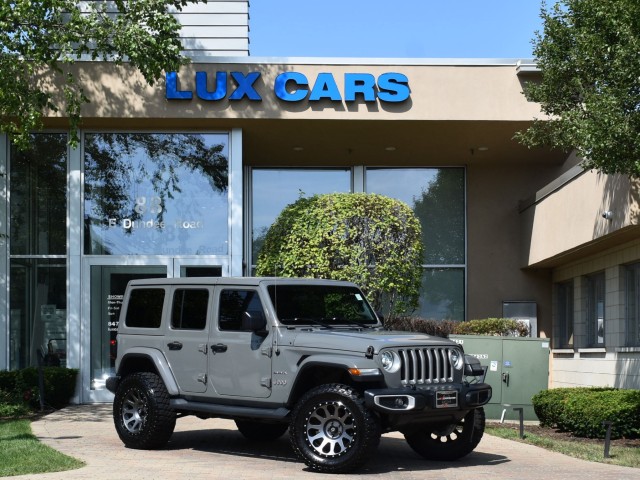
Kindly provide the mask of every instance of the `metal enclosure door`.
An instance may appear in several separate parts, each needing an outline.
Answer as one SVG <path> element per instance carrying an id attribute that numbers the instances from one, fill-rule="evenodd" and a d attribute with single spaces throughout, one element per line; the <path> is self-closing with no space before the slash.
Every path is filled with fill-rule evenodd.
<path id="1" fill-rule="evenodd" d="M 540 391 L 548 388 L 549 356 L 549 339 L 460 335 L 453 335 L 449 337 L 463 346 L 465 352 L 478 358 L 483 366 L 487 367 L 487 374 L 485 380 L 492 388 L 492 398 L 489 404 L 485 406 L 486 417 L 494 419 L 501 418 L 504 410 L 506 419 L 515 419 L 519 415 L 512 409 L 522 407 L 524 411 L 524 417 L 528 420 L 537 420 L 532 405 L 531 398 Z"/>
<path id="2" fill-rule="evenodd" d="M 514 406 L 530 406 L 533 395 L 548 387 L 549 361 L 549 339 L 527 339 L 505 338 L 503 342 L 501 384 L 502 382 L 502 403 Z"/>

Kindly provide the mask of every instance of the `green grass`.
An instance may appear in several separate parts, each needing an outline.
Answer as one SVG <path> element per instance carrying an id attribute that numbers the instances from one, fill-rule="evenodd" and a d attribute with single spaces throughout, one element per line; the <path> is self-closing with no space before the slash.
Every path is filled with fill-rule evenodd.
<path id="1" fill-rule="evenodd" d="M 0 477 L 71 470 L 82 467 L 84 463 L 63 454 L 41 443 L 32 433 L 29 420 L 0 420 L 0 473 Z"/>
<path id="2" fill-rule="evenodd" d="M 560 440 L 531 433 L 528 433 L 525 425 L 524 435 L 525 439 L 519 439 L 519 428 L 512 428 L 486 424 L 486 433 L 499 437 L 531 444 L 549 450 L 584 460 L 609 464 L 636 468 L 640 468 L 640 448 L 626 447 L 610 446 L 610 458 L 604 459 L 604 440 L 600 443 L 595 443 L 574 441 Z"/>

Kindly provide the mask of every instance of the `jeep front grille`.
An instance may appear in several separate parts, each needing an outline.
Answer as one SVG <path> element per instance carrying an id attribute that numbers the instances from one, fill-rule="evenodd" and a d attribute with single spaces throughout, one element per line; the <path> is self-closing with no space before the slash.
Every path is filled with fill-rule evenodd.
<path id="1" fill-rule="evenodd" d="M 412 385 L 439 384 L 453 381 L 453 367 L 450 360 L 451 348 L 406 348 L 397 351 L 401 359 L 401 381 L 403 386 Z"/>

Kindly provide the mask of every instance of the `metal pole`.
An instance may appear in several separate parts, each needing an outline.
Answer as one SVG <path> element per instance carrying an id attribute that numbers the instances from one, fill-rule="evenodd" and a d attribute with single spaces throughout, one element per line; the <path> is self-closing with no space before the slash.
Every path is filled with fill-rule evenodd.
<path id="1" fill-rule="evenodd" d="M 42 352 L 38 350 L 37 354 L 38 386 L 39 392 L 40 412 L 44 411 L 45 403 L 44 378 L 44 374 L 43 367 L 44 360 Z"/>
<path id="2" fill-rule="evenodd" d="M 524 437 L 524 417 L 523 410 L 525 410 L 521 407 L 517 408 L 515 408 L 512 410 L 519 412 L 519 434 L 521 439 L 525 438 Z"/>
<path id="3" fill-rule="evenodd" d="M 611 437 L 612 421 L 603 421 L 601 424 L 607 428 L 605 437 L 604 454 L 604 458 L 610 458 L 610 445 Z"/>

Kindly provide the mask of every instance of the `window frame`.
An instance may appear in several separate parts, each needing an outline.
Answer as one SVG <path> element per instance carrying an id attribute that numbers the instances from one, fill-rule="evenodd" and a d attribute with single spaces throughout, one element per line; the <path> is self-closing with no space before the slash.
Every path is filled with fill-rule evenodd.
<path id="1" fill-rule="evenodd" d="M 570 349 L 574 348 L 575 342 L 575 314 L 574 291 L 574 279 L 554 284 L 555 294 L 555 301 L 556 315 L 555 319 L 556 325 L 556 338 L 554 342 L 555 348 L 565 348 Z"/>
<path id="2" fill-rule="evenodd" d="M 640 347 L 640 263 L 625 265 L 625 344 L 629 347 Z"/>
<path id="3" fill-rule="evenodd" d="M 598 348 L 606 346 L 606 282 L 605 273 L 602 271 L 585 276 L 586 285 L 585 286 L 585 317 L 587 325 L 587 339 L 588 347 Z M 599 332 L 599 317 L 598 306 L 601 300 L 602 307 L 602 342 L 598 342 Z"/>

